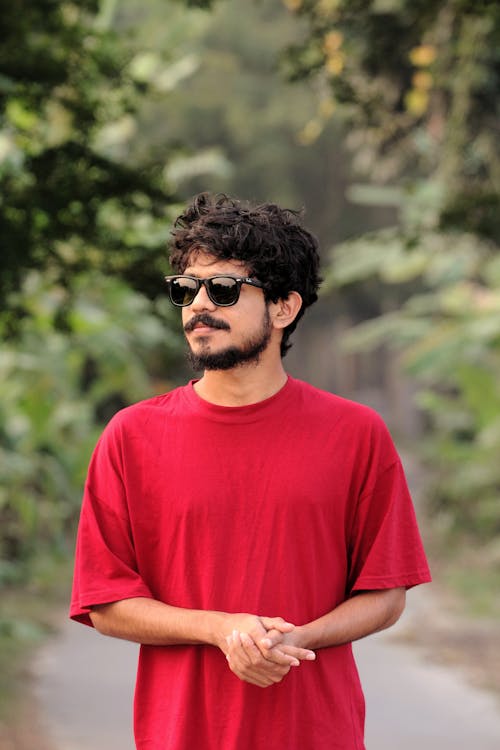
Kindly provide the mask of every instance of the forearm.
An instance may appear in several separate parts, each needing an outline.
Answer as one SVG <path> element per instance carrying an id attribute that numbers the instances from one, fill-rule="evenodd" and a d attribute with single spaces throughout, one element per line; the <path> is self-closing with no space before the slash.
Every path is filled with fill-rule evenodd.
<path id="1" fill-rule="evenodd" d="M 102 634 L 143 644 L 164 646 L 177 645 L 214 645 L 226 654 L 228 650 L 228 640 L 234 631 L 247 632 L 256 643 L 271 629 L 284 634 L 295 627 L 280 617 L 269 617 L 246 613 L 229 613 L 220 611 L 189 609 L 169 605 L 157 600 L 140 597 L 118 601 L 93 607 L 90 615 L 93 625 Z M 296 649 L 298 659 L 305 653 L 303 649 Z M 287 662 L 295 660 L 290 657 Z"/>
<path id="2" fill-rule="evenodd" d="M 360 593 L 345 601 L 329 613 L 311 622 L 296 628 L 293 636 L 302 647 L 315 650 L 324 647 L 340 645 L 357 640 L 391 626 L 398 620 L 403 611 L 405 603 L 405 592 L 403 588 L 376 591 L 369 591 Z"/>
<path id="3" fill-rule="evenodd" d="M 175 607 L 153 599 L 143 598 L 131 598 L 93 607 L 90 617 L 95 628 L 103 634 L 148 645 L 206 644 L 221 646 L 226 614 L 222 612 L 193 610 Z"/>

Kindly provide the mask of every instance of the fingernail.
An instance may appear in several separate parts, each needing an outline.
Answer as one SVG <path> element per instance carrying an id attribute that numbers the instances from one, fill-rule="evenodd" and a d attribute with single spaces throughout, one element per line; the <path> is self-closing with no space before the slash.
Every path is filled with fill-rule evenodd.
<path id="1" fill-rule="evenodd" d="M 291 662 L 291 666 L 297 667 L 300 666 L 300 662 L 297 660 L 295 660 Z"/>
<path id="2" fill-rule="evenodd" d="M 261 645 L 269 649 L 272 647 L 272 642 L 268 639 L 265 638 L 261 640 Z"/>
<path id="3" fill-rule="evenodd" d="M 316 654 L 313 652 L 309 652 L 306 657 L 306 660 L 315 660 L 316 658 Z"/>

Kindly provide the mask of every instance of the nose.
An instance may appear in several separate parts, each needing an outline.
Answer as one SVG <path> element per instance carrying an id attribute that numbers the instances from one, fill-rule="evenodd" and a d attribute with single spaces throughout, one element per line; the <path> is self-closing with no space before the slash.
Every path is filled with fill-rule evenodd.
<path id="1" fill-rule="evenodd" d="M 211 310 L 213 311 L 217 309 L 217 305 L 214 304 L 210 299 L 207 292 L 205 285 L 201 284 L 199 289 L 192 303 L 188 307 L 192 312 L 196 313 L 200 312 L 204 310 Z"/>

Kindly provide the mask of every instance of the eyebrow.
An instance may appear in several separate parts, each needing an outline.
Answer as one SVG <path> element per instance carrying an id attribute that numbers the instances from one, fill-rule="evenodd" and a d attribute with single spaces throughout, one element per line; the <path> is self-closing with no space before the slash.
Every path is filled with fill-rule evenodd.
<path id="1" fill-rule="evenodd" d="M 202 276 L 189 270 L 189 267 L 182 272 L 177 275 L 187 275 L 194 276 L 200 278 L 208 278 L 212 276 L 219 276 L 242 277 L 247 277 L 251 275 L 250 273 L 245 270 L 237 271 L 214 271 L 211 268 L 211 272 L 206 276 Z"/>

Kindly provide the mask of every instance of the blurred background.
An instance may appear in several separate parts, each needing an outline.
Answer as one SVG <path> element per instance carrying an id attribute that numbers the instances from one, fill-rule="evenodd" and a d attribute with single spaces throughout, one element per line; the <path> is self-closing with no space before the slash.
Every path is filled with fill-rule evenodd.
<path id="1" fill-rule="evenodd" d="M 30 654 L 55 626 L 55 616 L 66 606 L 75 529 L 88 458 L 104 424 L 121 406 L 169 389 L 189 378 L 178 317 L 169 307 L 161 281 L 168 268 L 166 247 L 172 222 L 190 196 L 205 189 L 305 210 L 305 223 L 321 240 L 325 281 L 321 300 L 304 318 L 285 363 L 290 372 L 320 387 L 374 406 L 388 422 L 418 490 L 418 510 L 442 606 L 455 616 L 453 632 L 433 632 L 442 658 L 473 662 L 479 682 L 500 692 L 500 10 L 497 0 L 185 0 L 79 0 L 19 0 L 3 5 L 0 21 L 0 710 L 0 732 L 9 733 L 27 702 Z"/>

